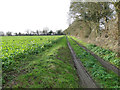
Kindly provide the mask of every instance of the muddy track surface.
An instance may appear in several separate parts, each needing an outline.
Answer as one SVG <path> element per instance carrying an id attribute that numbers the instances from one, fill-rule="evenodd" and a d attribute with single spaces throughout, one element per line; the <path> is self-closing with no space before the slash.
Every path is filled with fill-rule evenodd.
<path id="1" fill-rule="evenodd" d="M 97 55 L 93 53 L 93 52 L 89 50 L 84 46 L 77 42 L 77 41 L 70 37 L 73 41 L 75 41 L 78 45 L 89 53 L 93 56 L 100 62 L 102 66 L 109 70 L 111 70 L 117 74 L 118 74 L 119 77 L 120 75 L 120 69 L 119 69 L 115 66 L 101 58 Z"/>
<path id="2" fill-rule="evenodd" d="M 81 86 L 84 88 L 99 88 L 99 87 L 88 73 L 87 71 L 80 60 L 76 58 L 76 55 L 69 42 L 67 37 L 66 36 L 68 46 L 71 52 L 73 58 L 74 64 L 77 70 L 78 76 L 80 80 Z"/>

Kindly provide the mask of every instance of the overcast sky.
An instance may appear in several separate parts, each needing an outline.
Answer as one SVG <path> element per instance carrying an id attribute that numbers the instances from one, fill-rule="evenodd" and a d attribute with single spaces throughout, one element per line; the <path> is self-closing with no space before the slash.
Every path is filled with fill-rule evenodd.
<path id="1" fill-rule="evenodd" d="M 0 31 L 4 31 L 4 32 L 8 31 L 17 32 L 24 32 L 28 29 L 36 31 L 37 29 L 39 30 L 43 30 L 44 27 L 48 27 L 50 30 L 54 30 L 54 31 L 59 29 L 63 29 L 63 30 L 67 28 L 68 26 L 68 21 L 67 23 L 68 16 L 67 14 L 69 10 L 70 0 L 0 0 Z"/>

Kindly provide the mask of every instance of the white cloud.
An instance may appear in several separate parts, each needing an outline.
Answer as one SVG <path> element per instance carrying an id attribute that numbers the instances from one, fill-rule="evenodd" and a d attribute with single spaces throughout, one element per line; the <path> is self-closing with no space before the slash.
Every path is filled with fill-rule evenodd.
<path id="1" fill-rule="evenodd" d="M 70 1 L 68 0 L 0 0 L 0 31 L 2 31 L 7 32 L 5 31 L 19 32 L 19 31 L 23 32 L 28 29 L 34 30 L 38 29 L 42 30 L 46 26 L 53 30 L 59 29 L 63 29 L 67 28 L 67 13 L 69 9 L 69 7 Z"/>

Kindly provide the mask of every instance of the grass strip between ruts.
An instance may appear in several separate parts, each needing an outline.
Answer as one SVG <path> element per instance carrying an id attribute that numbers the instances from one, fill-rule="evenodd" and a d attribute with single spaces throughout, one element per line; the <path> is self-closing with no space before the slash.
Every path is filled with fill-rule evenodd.
<path id="1" fill-rule="evenodd" d="M 83 49 L 77 45 L 74 41 L 69 38 L 69 41 L 72 47 L 75 52 L 77 57 L 80 59 L 87 70 L 96 82 L 100 84 L 102 86 L 100 87 L 107 88 L 120 88 L 119 82 L 120 78 L 119 79 L 118 74 L 117 76 L 114 72 L 106 70 L 104 67 L 102 67 L 100 63 L 89 53 L 88 53 Z"/>

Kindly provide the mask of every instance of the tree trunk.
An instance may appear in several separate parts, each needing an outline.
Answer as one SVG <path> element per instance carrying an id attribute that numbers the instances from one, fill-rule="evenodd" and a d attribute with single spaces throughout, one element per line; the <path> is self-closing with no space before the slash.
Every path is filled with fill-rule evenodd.
<path id="1" fill-rule="evenodd" d="M 100 26 L 99 28 L 99 23 L 100 22 L 96 23 L 96 38 L 99 34 L 99 30 Z"/>
<path id="2" fill-rule="evenodd" d="M 107 28 L 108 22 L 107 20 L 108 20 L 106 16 L 105 18 L 105 30 L 108 31 L 108 26 Z"/>
<path id="3" fill-rule="evenodd" d="M 118 12 L 118 57 L 120 57 L 120 12 Z"/>

